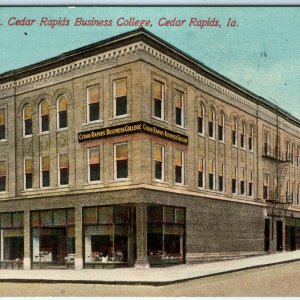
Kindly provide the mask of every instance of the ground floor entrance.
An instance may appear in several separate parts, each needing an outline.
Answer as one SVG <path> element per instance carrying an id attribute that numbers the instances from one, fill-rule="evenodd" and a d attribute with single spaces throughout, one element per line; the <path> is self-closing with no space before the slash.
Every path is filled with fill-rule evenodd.
<path id="1" fill-rule="evenodd" d="M 286 218 L 285 225 L 285 239 L 286 251 L 292 251 L 299 250 L 300 248 L 300 219 L 296 218 Z"/>

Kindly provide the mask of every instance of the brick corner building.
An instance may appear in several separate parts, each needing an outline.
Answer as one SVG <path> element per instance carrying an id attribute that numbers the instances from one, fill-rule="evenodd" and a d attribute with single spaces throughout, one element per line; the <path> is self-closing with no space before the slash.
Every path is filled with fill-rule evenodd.
<path id="1" fill-rule="evenodd" d="M 300 121 L 284 111 L 219 74 L 144 29 L 139 29 L 71 51 L 45 61 L 0 75 L 0 166 L 1 268 L 40 268 L 61 267 L 81 269 L 129 266 L 142 267 L 180 263 L 189 263 L 298 249 L 300 245 L 299 195 L 300 191 Z"/>

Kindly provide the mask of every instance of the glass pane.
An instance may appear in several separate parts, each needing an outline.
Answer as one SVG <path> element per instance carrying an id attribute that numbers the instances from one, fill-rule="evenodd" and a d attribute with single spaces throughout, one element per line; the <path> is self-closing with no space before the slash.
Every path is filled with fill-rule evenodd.
<path id="1" fill-rule="evenodd" d="M 19 213 L 13 213 L 13 227 L 23 227 L 23 213 L 21 212 L 17 212 Z"/>
<path id="2" fill-rule="evenodd" d="M 162 118 L 162 101 L 160 100 L 155 99 L 154 106 L 154 115 L 159 118 Z"/>
<path id="3" fill-rule="evenodd" d="M 1 214 L 1 227 L 12 227 L 12 220 L 11 213 L 5 213 Z"/>
<path id="4" fill-rule="evenodd" d="M 163 217 L 162 206 L 149 206 L 147 209 L 147 217 L 148 223 L 162 223 L 163 221 Z"/>
<path id="5" fill-rule="evenodd" d="M 5 111 L 4 110 L 0 110 L 0 125 L 5 124 Z"/>
<path id="6" fill-rule="evenodd" d="M 124 178 L 128 178 L 128 161 L 126 160 L 118 160 L 117 163 L 117 178 L 119 179 Z"/>
<path id="7" fill-rule="evenodd" d="M 42 132 L 50 131 L 49 130 L 49 115 L 43 115 L 42 118 L 42 129 L 41 127 Z"/>
<path id="8" fill-rule="evenodd" d="M 6 176 L 6 163 L 4 162 L 0 162 L 0 174 L 1 178 L 2 176 Z"/>
<path id="9" fill-rule="evenodd" d="M 119 160 L 124 160 L 128 158 L 128 156 L 127 143 L 123 144 L 119 144 L 115 146 L 116 148 L 116 159 Z"/>
<path id="10" fill-rule="evenodd" d="M 98 164 L 92 164 L 89 166 L 90 172 L 90 181 L 99 181 L 100 179 L 100 165 Z"/>
<path id="11" fill-rule="evenodd" d="M 73 224 L 75 224 L 75 210 L 73 209 L 68 209 L 67 212 L 67 221 L 68 225 Z"/>
<path id="12" fill-rule="evenodd" d="M 42 159 L 42 171 L 50 170 L 50 157 L 48 156 L 43 156 Z"/>
<path id="13" fill-rule="evenodd" d="M 125 96 L 121 97 L 116 98 L 116 116 L 119 116 L 127 114 L 127 97 Z"/>
<path id="14" fill-rule="evenodd" d="M 99 112 L 99 102 L 94 103 L 90 104 L 89 105 L 89 121 L 94 121 L 99 120 L 100 115 Z"/>
<path id="15" fill-rule="evenodd" d="M 155 161 L 155 179 L 157 179 L 161 180 L 162 178 L 162 162 L 158 161 Z"/>
<path id="16" fill-rule="evenodd" d="M 60 169 L 60 185 L 68 185 L 69 181 L 69 169 Z"/>
<path id="17" fill-rule="evenodd" d="M 175 223 L 180 224 L 184 224 L 185 222 L 185 210 L 182 208 L 176 208 L 175 211 Z"/>
<path id="18" fill-rule="evenodd" d="M 89 164 L 99 164 L 100 162 L 100 149 L 98 148 L 92 148 L 94 149 L 89 149 Z"/>
<path id="19" fill-rule="evenodd" d="M 67 110 L 67 98 L 65 96 L 61 96 L 58 101 L 59 101 L 59 111 L 63 111 Z"/>
<path id="20" fill-rule="evenodd" d="M 48 115 L 49 113 L 49 108 L 48 101 L 43 101 L 41 104 L 41 113 L 42 117 L 44 115 Z"/>
<path id="21" fill-rule="evenodd" d="M 88 87 L 88 102 L 89 104 L 99 102 L 100 96 L 99 85 L 95 85 L 95 86 Z"/>
<path id="22" fill-rule="evenodd" d="M 32 119 L 26 119 L 25 122 L 25 135 L 28 135 L 32 134 Z"/>
<path id="23" fill-rule="evenodd" d="M 162 154 L 163 146 L 156 144 L 154 146 L 154 160 L 162 162 Z"/>
<path id="24" fill-rule="evenodd" d="M 67 228 L 67 234 L 68 238 L 73 237 L 75 237 L 75 226 L 70 226 L 68 227 Z"/>
<path id="25" fill-rule="evenodd" d="M 99 223 L 102 224 L 112 224 L 113 222 L 113 208 L 112 206 L 110 207 L 98 207 L 98 213 Z"/>
<path id="26" fill-rule="evenodd" d="M 114 207 L 114 223 L 117 224 L 123 224 L 128 223 L 128 219 L 129 217 L 128 212 L 128 208 L 124 207 Z"/>
<path id="27" fill-rule="evenodd" d="M 175 102 L 176 107 L 181 108 L 184 106 L 182 104 L 183 100 L 183 93 L 177 90 L 176 89 L 174 94 Z"/>
<path id="28" fill-rule="evenodd" d="M 159 83 L 161 82 L 154 81 L 154 98 L 162 100 L 163 98 L 163 84 Z"/>
<path id="29" fill-rule="evenodd" d="M 45 187 L 49 187 L 50 185 L 50 172 L 48 171 L 43 171 L 42 174 L 42 186 Z"/>
<path id="30" fill-rule="evenodd" d="M 60 154 L 59 157 L 59 168 L 68 168 L 69 166 L 69 161 L 68 154 Z"/>
<path id="31" fill-rule="evenodd" d="M 67 115 L 67 110 L 63 111 L 60 111 L 59 114 L 59 128 L 67 128 L 68 124 Z"/>
<path id="32" fill-rule="evenodd" d="M 116 98 L 120 97 L 125 96 L 127 95 L 126 80 L 127 79 L 123 79 L 121 80 L 115 81 L 114 88 L 115 86 L 115 98 Z"/>
<path id="33" fill-rule="evenodd" d="M 31 226 L 34 227 L 38 227 L 40 225 L 39 218 L 39 211 L 35 211 L 31 212 Z"/>
<path id="34" fill-rule="evenodd" d="M 175 150 L 175 165 L 178 166 L 182 166 L 182 152 L 178 150 Z"/>
<path id="35" fill-rule="evenodd" d="M 176 124 L 182 126 L 182 109 L 177 107 L 176 108 Z"/>
<path id="36" fill-rule="evenodd" d="M 165 206 L 163 209 L 164 215 L 164 223 L 174 223 L 175 221 L 175 209 L 173 207 L 169 207 Z"/>
<path id="37" fill-rule="evenodd" d="M 91 207 L 87 208 L 83 208 L 83 223 L 86 224 L 96 224 L 97 222 L 97 211 L 96 207 Z"/>
<path id="38" fill-rule="evenodd" d="M 24 108 L 24 119 L 31 119 L 32 117 L 32 109 L 31 105 L 27 104 Z"/>
<path id="39" fill-rule="evenodd" d="M 31 159 L 25 159 L 25 172 L 28 173 L 32 173 L 33 169 L 33 160 Z"/>
<path id="40" fill-rule="evenodd" d="M 40 211 L 40 218 L 41 226 L 51 226 L 53 225 L 52 220 L 52 211 L 50 210 L 46 210 L 48 211 Z"/>
<path id="41" fill-rule="evenodd" d="M 199 171 L 202 171 L 203 173 L 204 167 L 204 160 L 205 159 L 201 158 L 199 160 Z"/>
<path id="42" fill-rule="evenodd" d="M 32 187 L 32 173 L 26 173 L 25 176 L 25 188 L 27 189 L 31 189 Z"/>
<path id="43" fill-rule="evenodd" d="M 1 176 L 0 179 L 0 191 L 5 191 L 6 189 L 6 176 Z"/>
<path id="44" fill-rule="evenodd" d="M 53 221 L 54 225 L 66 225 L 66 210 L 53 210 Z"/>

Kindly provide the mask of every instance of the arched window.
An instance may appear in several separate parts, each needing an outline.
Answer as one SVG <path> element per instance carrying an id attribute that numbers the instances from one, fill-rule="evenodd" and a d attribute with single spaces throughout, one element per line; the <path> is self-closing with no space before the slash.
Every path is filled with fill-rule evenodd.
<path id="1" fill-rule="evenodd" d="M 32 135 L 32 106 L 30 104 L 26 104 L 24 107 L 23 112 L 23 134 L 24 136 L 28 136 Z"/>
<path id="2" fill-rule="evenodd" d="M 296 145 L 292 144 L 292 148 L 290 158 L 291 160 L 293 165 L 296 165 L 295 158 L 295 146 Z"/>
<path id="3" fill-rule="evenodd" d="M 214 138 L 215 134 L 214 126 L 215 120 L 215 113 L 213 109 L 211 108 L 209 111 L 209 123 L 208 121 L 209 136 L 210 138 Z"/>
<path id="4" fill-rule="evenodd" d="M 241 171 L 240 186 L 240 193 L 241 195 L 245 195 L 246 191 L 246 173 L 245 169 L 242 169 Z"/>
<path id="5" fill-rule="evenodd" d="M 209 188 L 210 190 L 214 190 L 215 188 L 215 162 L 213 159 L 211 162 L 210 160 L 209 167 Z"/>
<path id="6" fill-rule="evenodd" d="M 253 146 L 254 132 L 253 127 L 254 126 L 250 125 L 250 132 L 249 139 L 249 143 L 248 147 L 249 145 L 249 150 L 252 151 L 253 151 Z"/>
<path id="7" fill-rule="evenodd" d="M 286 141 L 286 159 L 287 161 L 290 160 L 290 145 L 289 141 Z"/>
<path id="8" fill-rule="evenodd" d="M 233 166 L 232 169 L 232 194 L 237 194 L 237 167 Z"/>
<path id="9" fill-rule="evenodd" d="M 62 95 L 58 98 L 57 103 L 57 128 L 59 129 L 63 129 L 68 127 L 67 108 L 67 100 L 66 96 Z"/>
<path id="10" fill-rule="evenodd" d="M 225 190 L 225 167 L 224 163 L 221 163 L 219 166 L 219 190 L 220 192 L 224 192 Z"/>
<path id="11" fill-rule="evenodd" d="M 224 129 L 225 125 L 224 127 L 225 118 L 223 113 L 220 113 L 218 121 L 218 135 L 219 141 L 225 142 L 224 141 Z"/>
<path id="12" fill-rule="evenodd" d="M 41 133 L 45 132 L 49 132 L 49 105 L 47 100 L 43 100 L 40 104 L 39 108 L 39 112 L 40 120 L 39 119 L 40 131 Z"/>
<path id="13" fill-rule="evenodd" d="M 205 177 L 205 173 L 204 158 L 199 158 L 198 176 L 198 187 L 200 188 L 204 188 Z"/>
<path id="14" fill-rule="evenodd" d="M 250 171 L 250 175 L 248 187 L 248 196 L 251 197 L 253 196 L 253 171 Z"/>
<path id="15" fill-rule="evenodd" d="M 234 117 L 232 127 L 232 145 L 237 146 L 237 138 L 238 124 L 236 119 Z"/>
<path id="16" fill-rule="evenodd" d="M 204 120 L 205 112 L 204 107 L 202 103 L 201 102 L 199 106 L 198 121 L 198 133 L 203 135 L 204 133 Z"/>
<path id="17" fill-rule="evenodd" d="M 246 125 L 243 121 L 242 126 L 241 139 L 240 143 L 241 141 L 241 148 L 245 149 L 246 145 Z"/>

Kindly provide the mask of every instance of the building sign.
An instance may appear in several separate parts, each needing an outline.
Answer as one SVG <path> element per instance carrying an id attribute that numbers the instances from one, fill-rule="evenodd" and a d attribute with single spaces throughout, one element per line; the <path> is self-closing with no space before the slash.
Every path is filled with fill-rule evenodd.
<path id="1" fill-rule="evenodd" d="M 123 125 L 115 126 L 82 132 L 78 133 L 78 142 L 84 142 L 92 140 L 105 138 L 128 134 L 141 133 L 139 132 L 150 134 L 176 142 L 184 144 L 188 144 L 188 137 L 179 133 L 162 128 L 145 122 L 140 121 L 138 122 L 134 122 Z"/>

